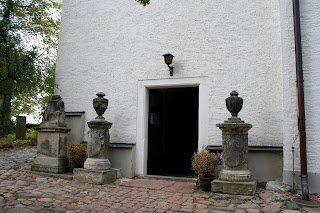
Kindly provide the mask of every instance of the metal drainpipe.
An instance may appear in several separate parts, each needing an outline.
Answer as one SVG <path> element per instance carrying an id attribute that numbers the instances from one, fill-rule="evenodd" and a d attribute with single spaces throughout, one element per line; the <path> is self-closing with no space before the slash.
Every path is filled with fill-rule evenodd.
<path id="1" fill-rule="evenodd" d="M 293 8 L 294 30 L 295 44 L 296 74 L 298 94 L 298 109 L 299 113 L 298 122 L 298 126 L 300 138 L 300 156 L 301 178 L 302 200 L 309 200 L 309 189 L 308 184 L 307 165 L 306 142 L 305 118 L 304 94 L 303 77 L 302 59 L 301 36 L 300 17 L 299 0 L 293 0 Z"/>

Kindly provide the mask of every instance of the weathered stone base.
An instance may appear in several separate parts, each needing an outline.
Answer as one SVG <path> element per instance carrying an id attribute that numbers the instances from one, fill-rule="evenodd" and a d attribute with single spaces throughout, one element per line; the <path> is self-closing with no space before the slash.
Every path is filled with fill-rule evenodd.
<path id="1" fill-rule="evenodd" d="M 64 167 L 66 166 L 60 167 L 54 167 L 39 165 L 34 164 L 31 166 L 31 170 L 33 171 L 49 173 L 53 173 L 60 174 L 65 173 L 69 171 L 69 167 Z"/>
<path id="2" fill-rule="evenodd" d="M 74 180 L 75 179 L 81 182 L 85 182 L 95 184 L 101 184 L 112 183 L 116 181 L 117 177 L 117 171 L 112 169 L 106 170 L 96 170 L 80 168 L 75 168 L 73 172 L 74 176 Z"/>
<path id="3" fill-rule="evenodd" d="M 232 181 L 239 182 L 239 181 L 243 182 L 250 181 L 252 179 L 251 172 L 248 170 L 238 170 L 240 171 L 228 170 L 224 169 L 220 171 L 219 176 L 219 180 Z"/>
<path id="4" fill-rule="evenodd" d="M 31 166 L 31 170 L 34 171 L 50 173 L 65 173 L 69 171 L 68 160 L 69 159 L 63 158 L 48 157 L 42 156 L 37 156 L 34 160 L 33 164 Z"/>
<path id="5" fill-rule="evenodd" d="M 107 170 L 111 168 L 111 164 L 109 160 L 108 159 L 92 158 L 87 158 L 84 164 L 84 168 L 92 170 Z"/>
<path id="6" fill-rule="evenodd" d="M 211 186 L 211 191 L 217 193 L 235 194 L 244 195 L 251 195 L 251 196 L 255 194 L 256 190 L 257 181 L 255 180 L 242 182 L 230 181 L 218 180 L 220 179 L 212 181 Z"/>

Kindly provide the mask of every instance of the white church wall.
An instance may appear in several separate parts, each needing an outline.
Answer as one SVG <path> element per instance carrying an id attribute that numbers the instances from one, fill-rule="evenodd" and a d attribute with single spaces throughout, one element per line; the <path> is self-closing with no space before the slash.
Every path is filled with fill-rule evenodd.
<path id="1" fill-rule="evenodd" d="M 244 105 L 239 117 L 254 126 L 249 132 L 249 145 L 281 146 L 283 137 L 282 114 L 282 64 L 279 0 L 267 1 L 263 0 L 253 1 L 213 1 L 209 0 L 197 1 L 152 0 L 150 6 L 142 7 L 132 0 L 116 1 L 106 0 L 84 1 L 64 1 L 63 6 L 56 76 L 58 87 L 54 93 L 61 95 L 65 103 L 66 111 L 85 111 L 86 122 L 92 119 L 96 116 L 92 106 L 92 100 L 97 92 L 103 91 L 109 100 L 109 107 L 103 117 L 114 124 L 111 129 L 111 142 L 130 143 L 137 143 L 139 131 L 138 125 L 144 118 L 138 114 L 138 100 L 146 97 L 139 97 L 138 86 L 140 81 L 162 80 L 169 83 L 171 79 L 198 78 L 206 78 L 208 86 L 207 97 L 208 101 L 207 144 L 221 145 L 221 132 L 215 125 L 227 119 L 230 115 L 225 106 L 225 98 L 235 89 L 244 100 Z M 168 69 L 161 55 L 170 51 L 175 56 L 173 61 L 174 76 L 170 78 Z M 146 150 L 137 146 L 137 156 Z M 85 135 L 86 140 L 88 128 L 86 124 Z"/>
<path id="2" fill-rule="evenodd" d="M 301 12 L 302 22 L 301 26 L 302 36 L 302 43 L 303 59 L 305 100 L 306 120 L 306 130 L 308 161 L 308 171 L 311 173 L 318 173 L 318 182 L 320 179 L 320 145 L 319 141 L 320 135 L 319 129 L 320 125 L 320 107 L 319 109 L 320 102 L 319 98 L 320 92 L 320 42 L 320 29 L 319 20 L 320 2 L 315 0 L 301 3 Z M 320 181 L 318 188 L 320 193 Z"/>
<path id="3" fill-rule="evenodd" d="M 298 112 L 297 103 L 296 79 L 295 64 L 294 30 L 292 8 L 292 1 L 288 0 L 280 1 L 281 26 L 282 38 L 282 52 L 283 86 L 283 144 L 284 166 L 284 170 L 292 170 L 292 145 L 295 149 L 295 156 L 294 156 L 297 166 L 300 164 L 299 159 L 299 135 L 297 123 Z M 299 170 L 299 167 L 296 167 L 295 170 Z"/>

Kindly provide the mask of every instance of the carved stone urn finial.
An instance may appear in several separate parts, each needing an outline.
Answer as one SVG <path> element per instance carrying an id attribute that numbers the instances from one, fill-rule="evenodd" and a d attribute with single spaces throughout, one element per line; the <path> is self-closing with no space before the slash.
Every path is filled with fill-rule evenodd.
<path id="1" fill-rule="evenodd" d="M 241 111 L 243 103 L 243 99 L 240 97 L 238 97 L 238 93 L 236 91 L 232 91 L 230 94 L 230 97 L 226 98 L 226 106 L 228 110 L 231 114 L 233 118 L 237 118 L 239 112 Z"/>
<path id="2" fill-rule="evenodd" d="M 108 106 L 108 99 L 102 98 L 106 95 L 102 92 L 100 92 L 96 94 L 98 97 L 99 98 L 94 98 L 93 101 L 93 106 L 95 110 L 98 115 L 99 116 L 95 118 L 97 119 L 104 119 L 104 117 L 102 116 L 106 110 Z"/>

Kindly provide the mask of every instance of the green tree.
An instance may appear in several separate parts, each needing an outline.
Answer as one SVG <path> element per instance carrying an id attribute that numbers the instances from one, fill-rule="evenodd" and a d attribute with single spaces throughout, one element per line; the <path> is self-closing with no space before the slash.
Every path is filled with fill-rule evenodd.
<path id="1" fill-rule="evenodd" d="M 30 113 L 34 108 L 34 106 L 44 103 L 53 92 L 54 87 L 55 53 L 57 45 L 58 32 L 60 22 L 59 15 L 61 7 L 61 0 L 0 0 L 0 135 L 8 134 L 10 130 L 9 125 L 11 115 L 17 113 Z M 30 45 L 31 41 L 35 45 Z"/>
<path id="2" fill-rule="evenodd" d="M 149 3 L 150 5 L 150 0 L 136 0 L 137 2 L 144 6 L 148 5 Z"/>

